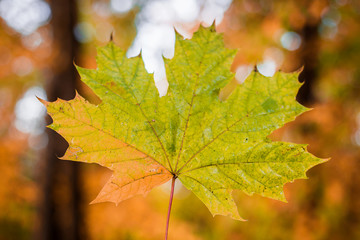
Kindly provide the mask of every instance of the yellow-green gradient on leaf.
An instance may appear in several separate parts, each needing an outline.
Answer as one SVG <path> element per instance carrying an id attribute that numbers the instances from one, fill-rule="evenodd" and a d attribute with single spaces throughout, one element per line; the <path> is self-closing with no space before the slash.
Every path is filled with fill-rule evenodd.
<path id="1" fill-rule="evenodd" d="M 300 85 L 297 79 L 299 73 L 286 73 L 278 72 L 272 77 L 266 77 L 254 71 L 224 102 L 219 100 L 218 93 L 234 76 L 230 69 L 236 51 L 224 48 L 222 35 L 215 32 L 213 27 L 207 29 L 200 27 L 191 40 L 185 40 L 178 34 L 176 38 L 175 55 L 172 60 L 165 60 L 165 64 L 169 87 L 167 95 L 160 98 L 151 75 L 147 73 L 140 56 L 128 59 L 123 51 L 112 42 L 105 46 L 98 48 L 97 69 L 78 68 L 82 80 L 103 101 L 97 106 L 89 103 L 78 94 L 72 101 L 59 100 L 50 103 L 43 101 L 54 121 L 50 126 L 68 141 L 69 147 L 63 159 L 93 163 L 97 163 L 115 171 L 94 202 L 112 201 L 116 203 L 138 194 L 145 194 L 153 188 L 175 177 L 181 181 L 185 187 L 191 190 L 209 209 L 212 214 L 228 215 L 235 219 L 241 220 L 231 194 L 234 189 L 239 189 L 250 195 L 255 193 L 267 197 L 284 201 L 283 185 L 296 179 L 304 179 L 309 168 L 326 161 L 315 157 L 306 151 L 306 145 L 270 141 L 267 137 L 273 131 L 308 110 L 294 100 Z"/>

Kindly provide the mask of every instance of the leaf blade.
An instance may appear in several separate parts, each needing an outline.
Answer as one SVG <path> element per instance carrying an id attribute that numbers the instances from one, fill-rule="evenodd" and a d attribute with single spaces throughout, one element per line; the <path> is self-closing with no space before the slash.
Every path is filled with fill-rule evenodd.
<path id="1" fill-rule="evenodd" d="M 287 73 L 278 72 L 272 77 L 265 77 L 254 71 L 224 102 L 219 100 L 219 89 L 225 86 L 234 76 L 230 69 L 236 51 L 227 49 L 224 45 L 222 35 L 215 32 L 213 26 L 209 29 L 201 27 L 191 40 L 184 40 L 177 33 L 174 59 L 165 60 L 169 86 L 168 94 L 160 98 L 151 76 L 146 71 L 140 57 L 126 58 L 125 53 L 111 42 L 104 47 L 98 48 L 97 69 L 86 69 L 77 67 L 83 82 L 89 86 L 102 101 L 98 106 L 92 105 L 79 96 L 68 102 L 61 100 L 51 103 L 44 102 L 55 122 L 50 127 L 62 135 L 69 143 L 69 148 L 62 159 L 98 163 L 113 170 L 114 174 L 93 202 L 111 201 L 117 203 L 138 194 L 145 194 L 153 188 L 173 178 L 179 178 L 182 183 L 203 201 L 213 215 L 228 215 L 237 220 L 243 220 L 239 215 L 231 194 L 234 189 L 239 189 L 250 195 L 256 194 L 284 201 L 283 185 L 296 179 L 306 178 L 306 170 L 325 161 L 308 153 L 304 145 L 279 142 L 272 142 L 266 137 L 272 132 L 308 109 L 296 102 L 295 96 L 301 84 L 297 80 L 299 72 Z"/>

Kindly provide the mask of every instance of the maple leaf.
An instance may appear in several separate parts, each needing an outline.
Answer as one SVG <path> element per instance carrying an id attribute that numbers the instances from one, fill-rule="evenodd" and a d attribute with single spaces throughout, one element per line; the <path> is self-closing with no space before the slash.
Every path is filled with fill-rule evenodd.
<path id="1" fill-rule="evenodd" d="M 294 100 L 300 84 L 297 80 L 299 73 L 286 73 L 278 72 L 272 77 L 265 77 L 255 71 L 224 101 L 218 100 L 219 89 L 223 88 L 235 75 L 229 70 L 236 52 L 225 48 L 223 42 L 222 35 L 215 32 L 213 27 L 207 29 L 200 27 L 191 40 L 183 40 L 180 35 L 176 35 L 175 56 L 170 60 L 165 59 L 166 71 L 169 83 L 169 89 L 166 96 L 160 97 L 153 81 L 152 75 L 147 73 L 140 56 L 128 59 L 123 51 L 112 42 L 105 46 L 98 48 L 97 69 L 86 69 L 77 67 L 83 82 L 89 86 L 102 101 L 100 105 L 93 105 L 77 94 L 74 100 L 66 101 L 59 99 L 54 102 L 43 102 L 54 121 L 50 126 L 68 141 L 69 147 L 62 159 L 100 164 L 114 171 L 113 175 L 93 202 L 111 201 L 117 203 L 138 194 L 145 194 L 154 187 L 176 178 L 201 199 L 213 214 L 228 215 L 235 219 L 241 220 L 231 194 L 234 189 L 239 189 L 250 195 L 255 193 L 267 197 L 285 201 L 283 185 L 296 179 L 304 179 L 309 168 L 325 161 L 308 153 L 305 145 L 282 142 L 273 142 L 266 137 L 273 131 L 308 110 Z"/>

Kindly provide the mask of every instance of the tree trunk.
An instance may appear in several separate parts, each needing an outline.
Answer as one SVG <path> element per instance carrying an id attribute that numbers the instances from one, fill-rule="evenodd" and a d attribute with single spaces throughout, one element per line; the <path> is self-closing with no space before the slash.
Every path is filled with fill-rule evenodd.
<path id="1" fill-rule="evenodd" d="M 42 187 L 42 199 L 40 207 L 41 211 L 36 239 L 45 240 L 76 240 L 85 239 L 84 228 L 81 206 L 81 194 L 79 184 L 79 163 L 60 160 L 55 156 L 62 156 L 68 145 L 65 140 L 52 130 L 47 129 L 49 140 L 48 148 L 44 154 L 40 167 L 41 171 L 40 180 Z M 68 100 L 74 98 L 77 75 L 73 62 L 78 54 L 79 49 L 79 45 L 74 37 L 73 30 L 77 20 L 77 9 L 75 0 L 51 0 L 50 4 L 52 12 L 52 17 L 51 24 L 54 38 L 53 43 L 54 59 L 53 57 L 52 68 L 53 77 L 46 82 L 46 90 L 49 101 L 53 101 L 59 98 Z"/>
<path id="2" fill-rule="evenodd" d="M 318 76 L 319 61 L 320 41 L 318 30 L 320 22 L 320 18 L 319 20 L 307 21 L 302 30 L 300 34 L 302 35 L 303 42 L 303 46 L 300 52 L 300 58 L 304 68 L 302 72 L 299 77 L 300 82 L 304 82 L 303 86 L 299 90 L 297 97 L 298 101 L 306 106 L 312 106 L 317 101 L 316 96 L 314 92 L 314 86 Z"/>

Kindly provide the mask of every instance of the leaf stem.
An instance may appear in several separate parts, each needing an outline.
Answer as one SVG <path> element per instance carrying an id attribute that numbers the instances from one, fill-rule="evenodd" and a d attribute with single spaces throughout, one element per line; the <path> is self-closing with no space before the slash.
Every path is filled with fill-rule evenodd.
<path id="1" fill-rule="evenodd" d="M 168 235 L 169 223 L 171 210 L 173 198 L 175 185 L 176 175 L 174 175 L 172 179 L 171 191 L 170 195 L 168 211 L 167 218 L 166 229 L 165 236 L 165 240 L 166 240 L 168 239 Z"/>

